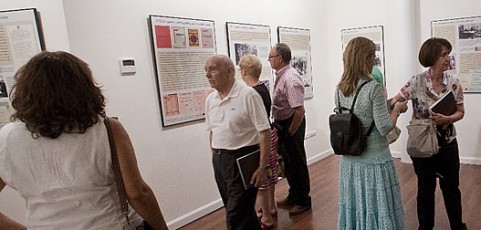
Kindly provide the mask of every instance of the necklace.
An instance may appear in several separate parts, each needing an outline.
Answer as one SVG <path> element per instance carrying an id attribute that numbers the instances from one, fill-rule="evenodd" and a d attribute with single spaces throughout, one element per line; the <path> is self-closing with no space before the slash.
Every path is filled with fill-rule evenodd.
<path id="1" fill-rule="evenodd" d="M 443 85 L 443 75 L 441 72 L 440 74 L 435 71 L 432 69 L 430 69 L 431 80 L 434 85 L 439 87 Z"/>
<path id="2" fill-rule="evenodd" d="M 436 86 L 442 86 L 443 84 L 443 79 L 441 76 L 440 80 L 438 77 L 439 81 L 435 78 L 433 78 L 431 79 L 433 84 Z"/>

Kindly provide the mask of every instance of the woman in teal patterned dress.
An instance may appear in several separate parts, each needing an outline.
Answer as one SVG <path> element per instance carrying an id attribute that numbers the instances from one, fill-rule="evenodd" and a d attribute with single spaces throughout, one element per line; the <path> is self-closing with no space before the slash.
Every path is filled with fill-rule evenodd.
<path id="1" fill-rule="evenodd" d="M 383 86 L 372 79 L 370 74 L 374 64 L 375 52 L 375 44 L 369 39 L 362 37 L 356 37 L 349 42 L 343 55 L 344 69 L 341 80 L 336 89 L 335 104 L 338 104 L 338 92 L 341 106 L 350 108 L 358 86 L 364 82 L 369 81 L 360 91 L 354 108 L 354 112 L 362 122 L 364 132 L 365 134 L 374 121 L 375 127 L 367 139 L 367 149 L 359 156 L 351 156 L 345 155 L 341 157 L 339 173 L 339 212 L 337 229 L 374 230 L 393 230 L 404 229 L 404 218 L 399 183 L 386 136 L 395 126 L 399 114 L 408 110 L 405 102 L 399 102 L 395 104 L 391 114 L 389 114 L 384 97 Z"/>

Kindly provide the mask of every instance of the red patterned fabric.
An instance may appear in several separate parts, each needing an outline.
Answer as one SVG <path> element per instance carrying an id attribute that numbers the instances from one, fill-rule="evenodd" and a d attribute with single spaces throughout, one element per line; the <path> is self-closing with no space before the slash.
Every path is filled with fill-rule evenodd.
<path id="1" fill-rule="evenodd" d="M 265 183 L 264 183 L 258 188 L 261 189 L 265 189 L 271 185 L 273 185 L 277 183 L 278 179 L 278 151 L 277 153 L 278 142 L 277 129 L 273 127 L 272 129 L 271 127 L 271 145 L 269 159 L 269 164 L 272 172 L 272 176 L 269 176 Z"/>

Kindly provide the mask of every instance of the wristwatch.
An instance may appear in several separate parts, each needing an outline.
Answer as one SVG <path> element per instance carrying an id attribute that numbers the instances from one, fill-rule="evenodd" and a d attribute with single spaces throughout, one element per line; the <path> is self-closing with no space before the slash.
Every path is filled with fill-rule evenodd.
<path id="1" fill-rule="evenodd" d="M 272 171 L 271 166 L 270 168 L 270 164 L 266 164 L 263 168 L 266 172 L 267 173 L 267 177 L 269 178 L 272 177 L 273 172 Z"/>
<path id="2" fill-rule="evenodd" d="M 398 117 L 400 116 L 401 112 L 400 112 L 397 110 L 393 109 L 393 112 L 396 112 Z"/>

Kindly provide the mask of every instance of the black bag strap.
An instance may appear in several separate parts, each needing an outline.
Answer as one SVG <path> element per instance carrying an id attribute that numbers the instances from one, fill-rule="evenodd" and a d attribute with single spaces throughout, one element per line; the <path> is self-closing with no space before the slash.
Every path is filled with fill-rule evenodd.
<path id="1" fill-rule="evenodd" d="M 353 113 L 355 103 L 357 99 L 359 93 L 362 87 L 368 83 L 368 81 L 366 81 L 362 83 L 357 90 L 353 101 L 350 109 L 344 108 L 346 107 L 341 107 L 340 103 L 339 90 L 340 89 L 336 89 L 337 93 L 338 102 L 338 106 L 339 107 L 335 108 L 335 112 L 337 113 L 339 112 L 340 114 L 342 110 L 349 110 L 349 113 Z M 337 109 L 338 112 L 336 112 Z"/>
<path id="2" fill-rule="evenodd" d="M 362 87 L 368 83 L 370 81 L 366 81 L 362 83 L 357 90 L 355 95 L 350 109 L 344 108 L 346 107 L 341 107 L 340 103 L 339 90 L 340 89 L 336 89 L 337 93 L 338 101 L 338 107 L 334 109 L 336 110 L 333 112 L 340 113 L 343 111 L 341 110 L 349 110 L 349 113 L 353 114 L 354 108 L 354 106 L 360 91 Z M 374 121 L 373 121 L 370 126 L 366 134 L 364 135 L 366 136 L 370 135 L 374 127 Z"/>
<path id="3" fill-rule="evenodd" d="M 111 157 L 114 174 L 115 176 L 118 193 L 121 205 L 121 209 L 123 214 L 125 215 L 127 222 L 127 224 L 131 224 L 128 216 L 129 212 L 129 208 L 126 196 L 126 193 L 120 169 L 120 165 L 118 160 L 117 151 L 114 138 L 113 136 L 112 129 L 110 125 L 109 117 L 105 117 L 104 119 L 104 123 L 106 127 L 111 151 Z"/>
<path id="4" fill-rule="evenodd" d="M 354 110 L 354 106 L 360 91 L 362 87 L 368 83 L 368 81 L 364 81 L 366 82 L 363 82 L 357 90 L 357 91 L 354 98 L 353 102 L 351 106 L 351 112 L 352 114 Z"/>
<path id="5" fill-rule="evenodd" d="M 366 132 L 365 136 L 369 136 L 372 131 L 374 127 L 374 121 L 373 121 L 370 126 L 367 132 Z"/>

